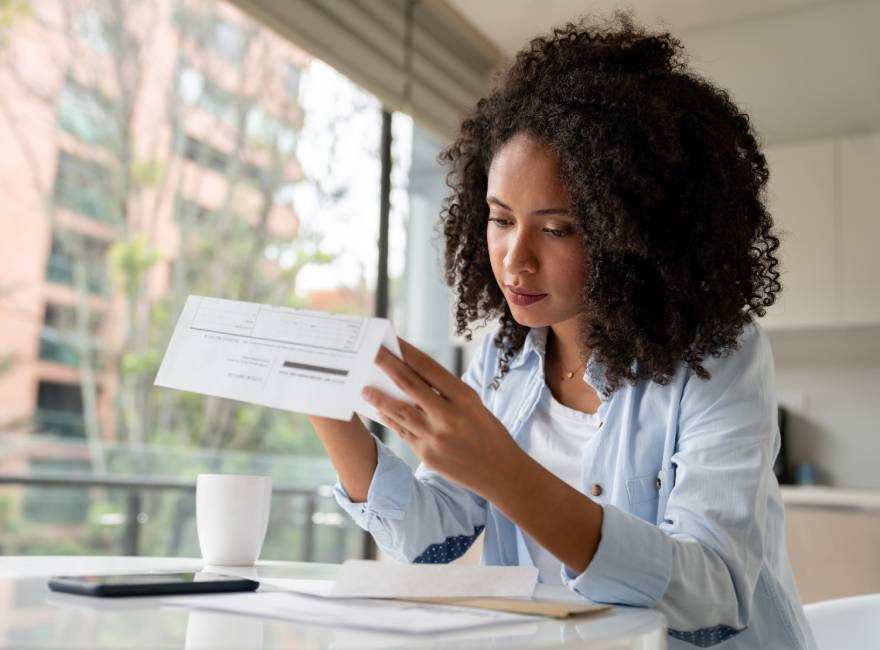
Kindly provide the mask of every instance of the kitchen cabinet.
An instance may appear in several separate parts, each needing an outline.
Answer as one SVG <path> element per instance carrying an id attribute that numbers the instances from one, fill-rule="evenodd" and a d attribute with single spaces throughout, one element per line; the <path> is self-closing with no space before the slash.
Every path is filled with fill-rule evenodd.
<path id="1" fill-rule="evenodd" d="M 802 327 L 834 325 L 838 317 L 836 294 L 836 233 L 834 176 L 835 146 L 830 140 L 767 149 L 766 154 L 770 171 L 767 199 L 769 210 L 775 221 L 781 242 L 779 252 L 783 289 L 777 303 L 769 309 L 767 317 L 762 321 L 767 328 Z"/>
<path id="2" fill-rule="evenodd" d="M 876 248 L 880 237 L 880 134 L 874 133 L 770 147 L 764 151 L 771 171 L 766 202 L 780 234 L 781 246 L 778 255 L 781 261 L 783 290 L 776 305 L 771 307 L 762 322 L 767 329 L 780 330 L 880 324 L 880 284 L 874 279 L 880 276 L 880 251 Z"/>
<path id="3" fill-rule="evenodd" d="M 807 603 L 855 595 L 880 592 L 880 554 L 876 553 L 880 545 L 880 491 L 815 486 L 817 487 L 782 487 L 782 494 L 786 512 L 785 527 L 789 557 L 802 602 Z"/>
<path id="4" fill-rule="evenodd" d="M 839 281 L 841 316 L 844 324 L 880 323 L 880 251 L 877 246 L 880 242 L 880 134 L 873 135 L 844 138 L 840 142 L 840 248 Z"/>

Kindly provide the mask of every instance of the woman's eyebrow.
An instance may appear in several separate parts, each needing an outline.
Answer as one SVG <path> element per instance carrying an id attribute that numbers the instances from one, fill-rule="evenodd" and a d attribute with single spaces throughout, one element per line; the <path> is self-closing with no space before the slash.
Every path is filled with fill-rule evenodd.
<path id="1" fill-rule="evenodd" d="M 555 215 L 570 216 L 567 208 L 545 208 L 541 209 L 535 210 L 528 214 L 535 216 L 542 216 Z M 512 212 L 511 208 L 496 197 L 488 195 L 486 199 L 488 203 L 496 205 L 504 209 Z"/>

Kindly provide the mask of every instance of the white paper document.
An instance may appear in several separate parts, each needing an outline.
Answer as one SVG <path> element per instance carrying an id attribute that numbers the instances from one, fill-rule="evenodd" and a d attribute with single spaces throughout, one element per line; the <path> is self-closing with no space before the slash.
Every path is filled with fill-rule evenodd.
<path id="1" fill-rule="evenodd" d="M 371 385 L 401 400 L 412 401 L 373 362 L 381 344 L 400 358 L 400 348 L 390 320 L 337 314 L 325 312 L 198 296 L 189 296 L 176 325 L 155 380 L 155 385 L 227 398 L 313 415 L 349 420 L 355 411 L 374 420 L 378 417 L 376 410 L 361 398 L 360 391 L 366 385 Z"/>
<path id="2" fill-rule="evenodd" d="M 332 599 L 282 592 L 256 592 L 258 593 L 206 595 L 168 598 L 165 602 L 171 605 L 257 616 L 320 625 L 355 628 L 387 632 L 415 634 L 439 633 L 492 625 L 522 623 L 534 623 L 536 619 L 532 616 L 487 610 L 382 600 L 358 599 Z"/>
<path id="3" fill-rule="evenodd" d="M 531 598 L 538 580 L 538 569 L 533 566 L 485 566 L 410 564 L 364 560 L 348 560 L 341 567 L 330 595 L 336 597 L 379 598 L 431 598 L 484 597 Z"/>

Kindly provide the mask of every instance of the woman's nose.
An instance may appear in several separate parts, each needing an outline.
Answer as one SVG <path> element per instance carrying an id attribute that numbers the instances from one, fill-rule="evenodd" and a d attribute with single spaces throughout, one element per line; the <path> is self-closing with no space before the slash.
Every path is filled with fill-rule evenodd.
<path id="1" fill-rule="evenodd" d="M 527 237 L 521 232 L 511 237 L 508 249 L 503 261 L 507 272 L 512 275 L 523 272 L 532 273 L 536 272 L 538 265 L 538 261 Z"/>

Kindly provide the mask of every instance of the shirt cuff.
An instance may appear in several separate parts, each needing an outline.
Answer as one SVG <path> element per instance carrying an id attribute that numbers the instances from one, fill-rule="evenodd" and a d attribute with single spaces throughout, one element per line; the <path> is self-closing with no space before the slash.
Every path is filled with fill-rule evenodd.
<path id="1" fill-rule="evenodd" d="M 645 607 L 655 607 L 666 591 L 671 577 L 673 553 L 673 540 L 657 527 L 635 516 L 610 505 L 603 505 L 603 518 L 600 541 L 596 553 L 585 570 L 578 575 L 572 574 L 564 564 L 561 573 L 562 581 L 567 587 L 596 602 Z"/>
<path id="2" fill-rule="evenodd" d="M 402 519 L 412 499 L 413 493 L 413 473 L 410 467 L 386 445 L 373 435 L 377 450 L 377 464 L 368 491 L 366 502 L 354 503 L 338 478 L 333 488 L 335 498 L 340 507 L 348 513 L 359 527 L 371 532 L 371 525 L 376 518 L 395 519 Z"/>

